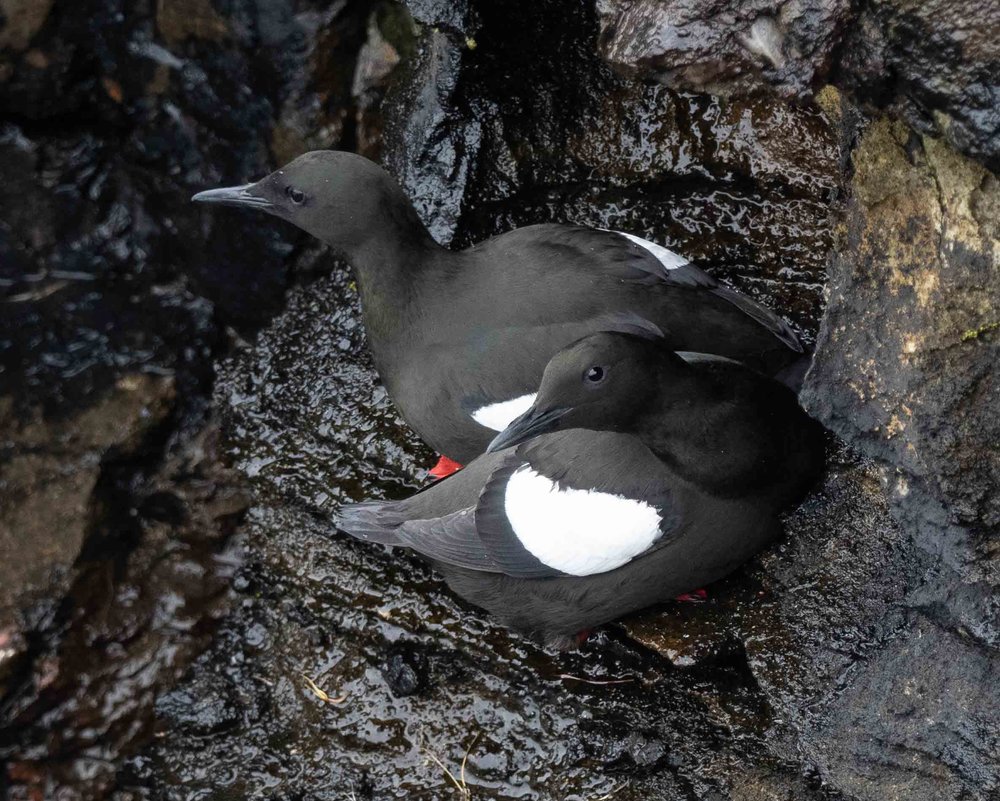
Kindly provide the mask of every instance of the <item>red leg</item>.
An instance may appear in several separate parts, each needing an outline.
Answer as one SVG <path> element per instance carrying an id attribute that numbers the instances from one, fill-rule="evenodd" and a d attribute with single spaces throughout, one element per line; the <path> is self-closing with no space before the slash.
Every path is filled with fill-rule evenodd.
<path id="1" fill-rule="evenodd" d="M 706 589 L 698 589 L 688 593 L 684 593 L 675 597 L 675 601 L 681 602 L 702 603 L 707 599 L 708 595 Z"/>
<path id="2" fill-rule="evenodd" d="M 447 457 L 442 455 L 434 467 L 429 470 L 429 475 L 436 480 L 446 477 L 460 470 L 464 466 Z"/>

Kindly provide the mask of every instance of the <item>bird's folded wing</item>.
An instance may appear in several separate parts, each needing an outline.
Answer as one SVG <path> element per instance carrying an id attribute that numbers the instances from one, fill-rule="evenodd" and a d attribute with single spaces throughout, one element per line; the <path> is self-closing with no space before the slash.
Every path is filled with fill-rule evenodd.
<path id="1" fill-rule="evenodd" d="M 564 257 L 568 251 L 574 252 L 573 260 L 581 264 L 590 264 L 604 273 L 625 281 L 650 284 L 664 283 L 676 287 L 709 289 L 720 286 L 718 281 L 691 263 L 687 258 L 664 247 L 634 235 L 607 229 L 596 229 L 579 226 L 553 225 L 546 226 L 544 244 L 538 246 L 550 248 Z"/>
<path id="2" fill-rule="evenodd" d="M 633 235 L 614 231 L 627 242 L 626 248 L 634 252 L 636 258 L 623 261 L 609 261 L 609 264 L 635 272 L 634 280 L 646 283 L 665 283 L 673 286 L 704 289 L 733 305 L 769 331 L 789 348 L 800 353 L 805 351 L 794 331 L 780 316 L 751 298 L 720 283 L 681 256 L 661 246 Z"/>
<path id="3" fill-rule="evenodd" d="M 711 290 L 714 294 L 732 304 L 765 328 L 792 350 L 804 354 L 805 350 L 794 330 L 776 313 L 747 296 L 727 287 L 721 285 Z"/>
<path id="4" fill-rule="evenodd" d="M 576 429 L 545 435 L 503 453 L 486 480 L 476 505 L 439 510 L 435 516 L 422 515 L 411 501 L 355 504 L 342 507 L 337 525 L 348 534 L 367 541 L 410 548 L 429 559 L 452 566 L 525 578 L 593 575 L 615 569 L 667 541 L 679 524 L 679 513 L 672 499 L 665 467 L 638 439 L 630 435 Z M 422 492 L 423 510 L 434 506 L 435 494 L 443 494 L 449 481 L 458 484 L 463 477 L 462 472 Z"/>
<path id="5" fill-rule="evenodd" d="M 507 575 L 528 578 L 595 575 L 615 569 L 663 543 L 678 526 L 678 511 L 671 495 L 666 468 L 639 440 L 631 435 L 575 429 L 539 437 L 515 449 L 492 474 L 481 495 L 475 514 L 477 535 L 497 565 Z"/>

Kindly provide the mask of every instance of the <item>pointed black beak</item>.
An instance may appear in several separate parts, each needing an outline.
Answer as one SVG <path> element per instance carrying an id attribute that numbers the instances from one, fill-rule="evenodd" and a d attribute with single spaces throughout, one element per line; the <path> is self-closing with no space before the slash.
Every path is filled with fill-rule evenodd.
<path id="1" fill-rule="evenodd" d="M 239 186 L 219 188 L 203 191 L 196 194 L 190 199 L 194 202 L 214 203 L 226 205 L 257 208 L 264 210 L 274 209 L 274 205 L 265 198 L 250 193 L 255 184 L 247 184 Z"/>
<path id="2" fill-rule="evenodd" d="M 558 421 L 570 410 L 566 408 L 556 408 L 540 411 L 533 408 L 516 418 L 499 434 L 493 439 L 485 451 L 490 453 L 516 445 L 538 435 L 555 430 L 558 426 Z"/>

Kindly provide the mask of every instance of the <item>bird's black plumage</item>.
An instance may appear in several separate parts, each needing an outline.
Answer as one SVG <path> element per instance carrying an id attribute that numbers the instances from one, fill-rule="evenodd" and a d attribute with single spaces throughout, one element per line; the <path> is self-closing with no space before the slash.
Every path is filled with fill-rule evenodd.
<path id="1" fill-rule="evenodd" d="M 435 563 L 455 592 L 514 626 L 552 642 L 721 578 L 764 546 L 779 531 L 778 514 L 806 491 L 821 467 L 823 447 L 820 428 L 803 413 L 790 389 L 738 363 L 721 358 L 678 357 L 653 335 L 637 336 L 633 325 L 629 334 L 610 332 L 591 335 L 557 353 L 547 366 L 534 405 L 496 438 L 495 449 L 476 459 L 463 470 L 404 501 L 350 505 L 341 510 L 338 527 L 360 539 L 413 549 Z"/>
<path id="2" fill-rule="evenodd" d="M 662 329 L 671 349 L 720 353 L 772 375 L 802 358 L 802 347 L 790 327 L 770 310 L 722 285 L 695 266 L 667 252 L 667 261 L 623 234 L 568 225 L 543 224 L 517 229 L 456 253 L 440 247 L 431 239 L 404 193 L 380 167 L 354 154 L 319 150 L 301 157 L 256 184 L 200 193 L 195 199 L 258 208 L 288 220 L 327 243 L 356 268 L 369 341 L 380 376 L 405 420 L 437 451 L 464 463 L 480 453 L 504 422 L 491 428 L 472 416 L 475 410 L 532 394 L 550 357 L 563 346 L 599 330 L 607 314 L 630 312 L 646 317 Z"/>

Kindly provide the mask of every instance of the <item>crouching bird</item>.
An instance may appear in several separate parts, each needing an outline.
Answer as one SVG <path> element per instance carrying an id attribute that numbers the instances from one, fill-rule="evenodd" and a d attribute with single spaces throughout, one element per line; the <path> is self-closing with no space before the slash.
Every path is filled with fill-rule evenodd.
<path id="1" fill-rule="evenodd" d="M 586 336 L 557 353 L 547 364 L 534 403 L 491 442 L 488 452 L 457 473 L 402 501 L 360 503 L 342 508 L 338 527 L 360 540 L 409 548 L 431 561 L 458 595 L 553 647 L 568 647 L 577 633 L 719 579 L 756 553 L 780 532 L 779 513 L 802 497 L 823 465 L 822 429 L 805 415 L 789 388 L 732 360 L 670 351 L 655 324 L 625 315 L 610 330 Z"/>

